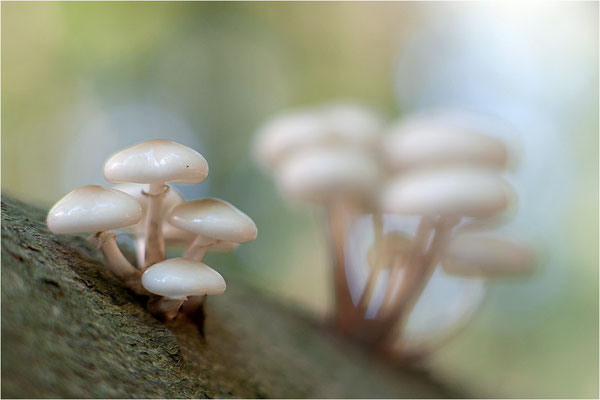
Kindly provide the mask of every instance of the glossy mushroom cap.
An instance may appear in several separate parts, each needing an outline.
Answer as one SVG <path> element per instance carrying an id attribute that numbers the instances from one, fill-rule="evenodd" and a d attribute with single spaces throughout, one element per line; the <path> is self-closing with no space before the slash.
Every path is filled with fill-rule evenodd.
<path id="1" fill-rule="evenodd" d="M 386 212 L 407 215 L 430 215 L 480 217 L 486 217 L 494 215 L 506 209 L 514 196 L 513 192 L 505 181 L 490 171 L 471 169 L 449 169 L 445 170 L 435 170 L 419 171 L 400 176 L 392 181 L 383 191 L 381 199 L 381 207 Z"/>
<path id="2" fill-rule="evenodd" d="M 208 176 L 208 165 L 204 157 L 194 150 L 181 144 L 165 140 L 149 140 L 125 149 L 115 154 L 104 165 L 104 175 L 107 181 L 113 183 L 144 183 L 148 184 L 169 182 L 193 184 L 203 181 Z"/>
<path id="3" fill-rule="evenodd" d="M 120 191 L 95 185 L 90 185 L 78 188 L 69 193 L 53 206 L 48 215 L 47 220 L 48 227 L 53 233 L 58 234 L 92 232 L 102 232 L 136 224 L 142 218 L 142 208 L 136 199 L 129 195 Z"/>
<path id="4" fill-rule="evenodd" d="M 529 274 L 534 266 L 534 255 L 530 250 L 515 243 L 491 237 L 463 236 L 457 236 L 450 241 L 443 252 L 441 261 L 444 271 L 452 275 L 487 277 L 494 277 Z"/>
<path id="5" fill-rule="evenodd" d="M 182 257 L 170 259 L 155 264 L 146 270 L 142 276 L 142 284 L 145 289 L 152 293 L 172 299 L 182 299 L 189 296 L 220 295 L 226 290 L 226 283 L 222 276 L 216 271 L 205 264 L 187 259 Z"/>
<path id="6" fill-rule="evenodd" d="M 245 214 L 229 203 L 219 199 L 207 198 L 182 203 L 174 208 L 169 218 L 169 223 L 176 227 L 195 234 L 218 240 L 231 242 L 242 243 L 248 242 L 254 240 L 257 235 L 257 228 L 253 221 Z"/>
<path id="7" fill-rule="evenodd" d="M 286 196 L 296 200 L 323 203 L 338 197 L 359 197 L 363 198 L 374 192 L 379 180 L 379 168 L 375 159 L 363 151 L 352 149 L 314 149 L 296 154 L 287 161 L 278 172 L 276 177 L 281 191 Z"/>

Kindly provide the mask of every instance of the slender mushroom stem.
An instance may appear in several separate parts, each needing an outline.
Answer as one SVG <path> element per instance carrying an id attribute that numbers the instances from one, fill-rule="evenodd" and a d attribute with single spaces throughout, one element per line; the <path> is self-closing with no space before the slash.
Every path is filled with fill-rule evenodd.
<path id="1" fill-rule="evenodd" d="M 184 257 L 191 259 L 195 261 L 201 262 L 210 247 L 219 243 L 220 241 L 216 239 L 208 239 L 199 234 L 194 240 L 188 247 L 185 252 Z"/>
<path id="2" fill-rule="evenodd" d="M 146 219 L 146 236 L 145 259 L 143 270 L 158 262 L 166 260 L 164 240 L 162 234 L 162 216 L 160 215 L 162 207 L 162 202 L 164 197 L 169 190 L 169 186 L 162 183 L 155 183 L 150 185 L 148 192 L 142 191 L 143 194 L 149 198 Z"/>
<path id="3" fill-rule="evenodd" d="M 383 220 L 381 212 L 377 211 L 372 214 L 374 234 L 374 243 L 375 255 L 374 260 L 371 266 L 366 284 L 358 303 L 358 307 L 363 310 L 367 309 L 372 297 L 376 282 L 382 268 L 382 262 L 385 258 L 383 254 L 383 249 L 384 245 L 383 240 Z"/>
<path id="4" fill-rule="evenodd" d="M 435 268 L 439 255 L 441 249 L 452 229 L 458 222 L 458 218 L 446 217 L 440 217 L 436 225 L 436 231 L 430 246 L 426 253 L 423 256 L 418 269 L 421 273 L 417 275 L 417 285 L 412 286 L 412 291 L 408 297 L 409 305 L 414 306 L 415 300 L 421 295 Z"/>
<path id="5" fill-rule="evenodd" d="M 333 269 L 334 291 L 334 323 L 337 330 L 348 333 L 352 331 L 355 324 L 360 317 L 352 301 L 348 285 L 346 278 L 344 248 L 348 207 L 350 207 L 344 199 L 337 199 L 327 207 L 330 238 L 333 251 L 334 265 Z"/>
<path id="6" fill-rule="evenodd" d="M 124 256 L 118 247 L 115 238 L 117 234 L 106 231 L 104 232 L 99 232 L 91 235 L 87 240 L 101 250 L 110 270 L 133 291 L 137 294 L 147 295 L 148 293 L 143 287 L 141 283 L 141 277 L 142 273 L 134 267 L 131 264 Z"/>

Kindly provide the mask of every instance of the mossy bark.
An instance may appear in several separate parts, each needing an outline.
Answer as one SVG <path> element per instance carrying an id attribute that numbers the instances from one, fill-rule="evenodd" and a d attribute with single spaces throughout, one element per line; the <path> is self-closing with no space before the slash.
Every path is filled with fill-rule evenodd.
<path id="1" fill-rule="evenodd" d="M 146 309 L 146 298 L 133 295 L 103 266 L 100 253 L 87 244 L 84 236 L 54 236 L 45 226 L 45 212 L 4 196 L 2 202 L 2 268 L 1 272 L 2 366 L 2 397 L 138 397 L 201 398 L 224 397 L 455 397 L 456 393 L 437 383 L 425 373 L 400 369 L 369 358 L 358 349 L 337 339 L 310 316 L 261 295 L 247 286 L 228 277 L 228 289 L 225 295 L 209 299 L 205 339 L 200 336 L 194 324 L 184 317 L 165 323 L 158 321 Z"/>

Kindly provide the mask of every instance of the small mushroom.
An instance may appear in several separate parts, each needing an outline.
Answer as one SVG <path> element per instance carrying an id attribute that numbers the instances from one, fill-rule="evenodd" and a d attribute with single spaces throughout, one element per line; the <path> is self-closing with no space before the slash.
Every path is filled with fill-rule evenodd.
<path id="1" fill-rule="evenodd" d="M 149 184 L 149 189 L 145 194 L 150 198 L 147 210 L 145 258 L 146 267 L 165 259 L 164 241 L 162 237 L 162 221 L 160 216 L 162 199 L 170 187 L 164 185 L 168 182 L 193 184 L 202 182 L 208 176 L 208 165 L 204 157 L 194 150 L 181 144 L 165 140 L 150 140 L 127 148 L 113 155 L 106 163 L 104 167 L 104 175 L 107 181 L 113 183 L 136 183 Z"/>
<path id="2" fill-rule="evenodd" d="M 346 281 L 344 269 L 343 248 L 346 224 L 358 215 L 367 202 L 371 204 L 371 197 L 378 183 L 379 169 L 378 161 L 375 156 L 382 124 L 382 117 L 369 108 L 356 103 L 344 102 L 330 104 L 279 116 L 265 125 L 258 134 L 255 143 L 255 153 L 260 164 L 274 174 L 280 190 L 285 196 L 294 200 L 314 202 L 324 204 L 328 215 L 328 221 L 334 256 L 334 282 L 336 297 L 336 324 L 341 325 L 340 321 L 354 312 Z"/>
<path id="3" fill-rule="evenodd" d="M 383 191 L 381 199 L 381 206 L 384 211 L 397 214 L 410 215 L 486 217 L 495 215 L 507 208 L 514 196 L 512 190 L 506 182 L 494 173 L 485 170 L 453 168 L 444 170 L 430 170 L 418 171 L 400 176 L 392 181 Z"/>
<path id="4" fill-rule="evenodd" d="M 483 277 L 499 277 L 531 274 L 534 266 L 534 255 L 530 250 L 516 243 L 496 238 L 479 236 L 460 235 L 451 239 L 443 251 L 441 259 L 442 268 L 449 274 L 464 276 Z"/>
<path id="5" fill-rule="evenodd" d="M 113 229 L 118 229 L 136 224 L 142 216 L 142 210 L 137 200 L 131 196 L 118 190 L 110 189 L 95 185 L 77 188 L 65 196 L 54 205 L 47 216 L 47 225 L 51 232 L 58 234 L 66 234 L 92 232 L 88 240 L 102 251 L 109 267 L 113 273 L 135 292 L 139 294 L 145 293 L 140 284 L 141 272 L 131 265 L 123 255 L 116 244 L 115 234 L 109 231 Z"/>
<path id="6" fill-rule="evenodd" d="M 169 217 L 169 223 L 175 227 L 198 235 L 186 252 L 186 257 L 200 261 L 210 247 L 222 242 L 244 243 L 254 240 L 257 235 L 257 228 L 253 221 L 245 214 L 229 203 L 219 199 L 208 198 L 181 203 L 173 209 Z"/>
<path id="7" fill-rule="evenodd" d="M 356 312 L 350 294 L 345 271 L 344 248 L 347 227 L 362 211 L 365 206 L 374 202 L 380 177 L 378 162 L 371 154 L 361 149 L 345 148 L 319 148 L 297 153 L 288 159 L 281 167 L 276 176 L 280 191 L 286 196 L 297 201 L 307 201 L 323 205 L 326 210 L 334 260 L 333 275 L 335 294 L 335 325 L 342 330 L 350 326 Z"/>
<path id="8" fill-rule="evenodd" d="M 153 312 L 162 314 L 171 319 L 175 317 L 179 309 L 189 296 L 221 295 L 226 289 L 226 283 L 222 276 L 216 271 L 203 263 L 182 257 L 178 257 L 154 264 L 143 273 L 141 281 L 144 288 L 149 292 L 164 297 L 150 305 Z"/>
<path id="9" fill-rule="evenodd" d="M 404 313 L 404 321 L 428 282 L 437 264 L 440 252 L 444 247 L 453 228 L 459 222 L 461 217 L 490 217 L 498 214 L 509 206 L 513 193 L 508 184 L 490 170 L 460 167 L 441 169 L 428 169 L 413 171 L 397 177 L 384 189 L 381 198 L 381 206 L 384 211 L 404 215 L 418 215 L 422 217 L 415 236 L 413 250 L 408 262 L 410 267 L 402 281 L 392 305 L 389 308 L 390 321 Z"/>

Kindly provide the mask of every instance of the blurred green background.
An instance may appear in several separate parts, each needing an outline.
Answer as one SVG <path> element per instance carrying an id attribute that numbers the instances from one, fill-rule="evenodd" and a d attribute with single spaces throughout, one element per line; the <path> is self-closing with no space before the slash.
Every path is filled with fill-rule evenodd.
<path id="1" fill-rule="evenodd" d="M 254 132 L 270 115 L 283 109 L 339 99 L 357 99 L 378 108 L 392 119 L 429 107 L 460 106 L 501 116 L 517 128 L 514 139 L 520 144 L 522 162 L 512 181 L 521 199 L 513 226 L 538 241 L 542 265 L 536 277 L 497 283 L 478 317 L 465 331 L 433 356 L 429 366 L 444 378 L 485 397 L 598 397 L 598 3 L 477 4 L 473 3 L 319 3 L 63 2 L 2 3 L 2 192 L 47 208 L 77 185 L 102 184 L 102 162 L 116 150 L 150 138 L 171 139 L 197 148 L 210 163 L 210 179 L 195 187 L 180 187 L 186 199 L 206 195 L 227 199 L 251 216 L 259 226 L 259 238 L 231 255 L 210 255 L 208 264 L 236 263 L 238 274 L 264 290 L 324 316 L 331 304 L 326 241 L 321 215 L 315 208 L 290 206 L 279 195 L 270 178 L 258 169 L 250 153 Z"/>

